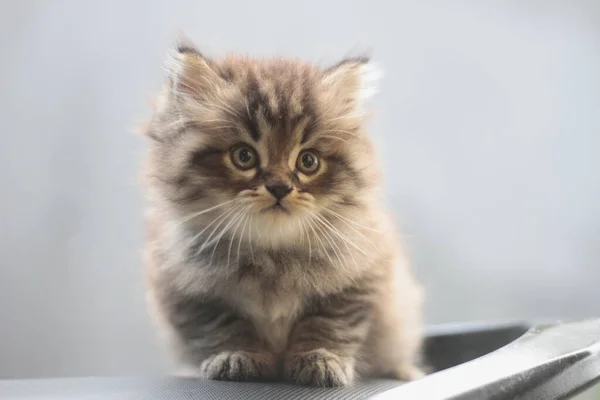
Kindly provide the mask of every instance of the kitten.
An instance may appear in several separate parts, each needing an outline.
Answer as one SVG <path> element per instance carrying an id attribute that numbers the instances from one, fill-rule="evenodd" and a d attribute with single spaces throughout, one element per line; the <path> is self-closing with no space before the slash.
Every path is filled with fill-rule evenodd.
<path id="1" fill-rule="evenodd" d="M 215 62 L 188 45 L 180 45 L 167 64 L 169 77 L 145 131 L 150 140 L 149 157 L 145 172 L 149 205 L 147 216 L 148 232 L 146 259 L 150 302 L 158 321 L 162 324 L 181 362 L 203 378 L 241 381 L 282 378 L 301 385 L 336 386 L 349 384 L 359 377 L 386 376 L 409 380 L 421 375 L 415 364 L 420 345 L 421 291 L 410 272 L 390 220 L 380 205 L 378 167 L 369 137 L 365 133 L 364 101 L 371 93 L 376 70 L 364 58 L 347 59 L 326 70 L 294 59 L 255 59 L 231 56 Z"/>

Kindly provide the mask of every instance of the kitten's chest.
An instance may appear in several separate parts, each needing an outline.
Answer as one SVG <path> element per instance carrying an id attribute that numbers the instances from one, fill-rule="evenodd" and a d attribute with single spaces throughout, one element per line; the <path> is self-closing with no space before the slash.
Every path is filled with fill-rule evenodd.
<path id="1" fill-rule="evenodd" d="M 232 292 L 232 298 L 237 308 L 241 311 L 250 319 L 261 336 L 270 344 L 274 351 L 281 351 L 285 348 L 287 339 L 295 321 L 302 312 L 309 290 L 306 286 L 302 285 L 301 276 L 302 262 L 291 257 L 275 257 L 271 254 L 258 253 L 242 261 L 235 288 Z"/>
<path id="2" fill-rule="evenodd" d="M 274 352 L 281 352 L 286 348 L 287 340 L 296 320 L 303 310 L 303 300 L 299 293 L 290 293 L 286 294 L 276 291 L 262 292 L 258 290 L 254 291 L 250 287 L 246 287 L 245 290 L 241 290 L 235 295 L 238 308 L 253 324 L 260 337 L 270 344 L 271 348 Z"/>
<path id="3" fill-rule="evenodd" d="M 238 266 L 235 276 L 235 291 L 234 295 L 238 300 L 238 305 L 251 315 L 258 315 L 272 319 L 277 319 L 289 315 L 293 315 L 300 309 L 309 288 L 302 284 L 302 278 L 306 269 L 306 265 L 292 254 L 265 252 L 259 252 L 243 257 Z"/>

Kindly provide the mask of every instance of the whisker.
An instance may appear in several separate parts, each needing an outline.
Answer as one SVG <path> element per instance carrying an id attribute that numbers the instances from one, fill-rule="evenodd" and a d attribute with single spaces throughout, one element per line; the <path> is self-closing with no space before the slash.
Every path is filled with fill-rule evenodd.
<path id="1" fill-rule="evenodd" d="M 253 249 L 252 238 L 252 228 L 251 230 L 254 213 L 251 213 L 250 216 L 249 227 L 248 225 L 249 233 L 249 246 L 251 254 L 252 262 L 255 263 L 254 253 Z"/>
<path id="2" fill-rule="evenodd" d="M 313 226 L 310 222 L 312 221 L 308 220 L 307 223 L 309 227 L 312 231 L 314 233 L 315 237 L 320 244 L 323 251 L 327 257 L 331 264 L 332 263 L 333 265 L 333 261 L 331 258 L 329 254 L 326 250 L 325 246 L 321 240 L 319 236 L 316 232 Z"/>
<path id="3" fill-rule="evenodd" d="M 337 228 L 330 224 L 330 226 L 324 225 L 326 227 L 331 231 L 338 234 L 343 239 L 343 243 L 345 246 L 354 264 L 354 268 L 356 273 L 358 274 L 359 270 L 358 269 L 358 264 L 354 256 L 353 252 L 349 247 L 347 242 L 348 242 L 347 238 L 344 238 L 342 234 L 338 232 Z M 328 222 L 323 217 L 321 223 Z M 365 255 L 366 255 L 362 250 L 357 248 L 357 249 Z M 317 217 L 319 217 L 318 214 Z"/>
<path id="4" fill-rule="evenodd" d="M 341 266 L 347 267 L 347 265 L 342 259 L 341 253 L 342 253 L 341 249 L 337 245 L 334 240 L 325 230 L 321 228 L 320 230 L 326 237 L 326 238 L 332 246 L 332 248 Z M 354 261 L 354 270 L 358 275 L 358 265 L 354 259 L 351 251 L 349 251 L 351 256 Z M 350 279 L 355 283 L 357 282 L 354 277 L 350 275 Z M 316 222 L 319 222 L 319 219 L 315 219 Z M 315 217 L 318 217 L 318 215 L 314 214 Z M 316 224 L 317 228 L 320 227 Z"/>
<path id="5" fill-rule="evenodd" d="M 322 224 L 322 222 L 320 226 L 319 224 L 319 220 L 315 218 L 314 221 L 318 223 L 314 226 L 324 235 L 325 240 L 327 240 L 331 247 L 338 260 L 341 265 L 345 265 L 344 261 L 342 260 L 343 256 L 341 256 L 341 251 L 337 245 L 335 241 L 327 231 L 323 229 Z"/>
<path id="6" fill-rule="evenodd" d="M 220 219 L 225 216 L 225 214 L 231 213 L 231 210 L 227 210 L 214 219 L 198 233 L 192 238 L 190 242 L 193 243 L 211 226 Z M 195 254 L 197 255 L 201 253 L 202 248 Z"/>
<path id="7" fill-rule="evenodd" d="M 263 241 L 263 237 L 260 232 L 257 228 L 255 224 L 255 231 L 260 241 Z"/>
<path id="8" fill-rule="evenodd" d="M 239 227 L 245 218 L 249 209 L 250 209 L 250 206 L 248 206 L 242 211 L 242 215 L 234 229 L 234 230 L 231 236 L 231 240 L 230 241 L 228 250 L 227 263 L 228 268 L 230 264 L 230 259 L 232 247 L 235 239 L 236 237 L 236 233 Z M 238 261 L 239 259 L 239 252 L 238 254 Z M 241 244 L 241 240 L 240 238 L 240 242 Z"/>
<path id="9" fill-rule="evenodd" d="M 242 241 L 244 237 L 244 233 L 249 219 L 250 219 L 251 213 L 247 211 L 246 215 L 242 229 L 238 242 L 237 253 L 237 258 L 236 263 L 239 268 L 240 253 Z"/>
<path id="10" fill-rule="evenodd" d="M 190 216 L 187 216 L 177 222 L 177 225 L 184 223 L 201 215 L 228 204 L 237 200 L 238 199 L 234 199 L 227 201 L 195 213 Z"/>
<path id="11" fill-rule="evenodd" d="M 298 224 L 299 224 L 301 229 L 300 230 L 300 241 L 303 245 L 304 243 L 304 229 L 303 231 L 302 226 L 301 219 L 298 219 Z"/>
<path id="12" fill-rule="evenodd" d="M 242 206 L 243 205 L 237 205 L 237 206 L 227 212 L 225 216 L 223 218 L 213 229 L 196 254 L 200 254 L 206 247 L 209 243 L 212 237 L 216 231 L 227 218 L 228 217 Z"/>
<path id="13" fill-rule="evenodd" d="M 343 219 L 340 219 L 340 221 L 346 225 L 346 226 L 352 230 L 363 239 L 371 245 L 371 246 L 376 247 L 374 243 L 362 233 Z M 338 218 L 340 217 L 335 216 Z"/>
<path id="14" fill-rule="evenodd" d="M 311 263 L 312 257 L 312 246 L 310 238 L 310 236 L 307 231 L 305 223 L 305 218 L 301 218 L 300 221 L 302 227 L 303 237 L 306 235 L 308 244 L 309 256 L 309 264 Z"/>
<path id="15" fill-rule="evenodd" d="M 222 230 L 220 234 L 219 234 L 216 242 L 213 248 L 209 262 L 209 267 L 210 265 L 211 267 L 213 258 L 219 243 L 221 239 L 224 235 L 235 222 L 242 216 L 244 212 L 249 206 L 247 206 L 247 208 L 237 213 L 236 216 L 231 219 Z"/>
<path id="16" fill-rule="evenodd" d="M 328 208 L 323 207 L 324 210 L 338 217 L 339 218 L 352 224 L 360 227 L 364 229 L 379 233 L 381 233 L 382 232 L 373 228 L 362 225 L 354 221 L 350 220 Z"/>
<path id="17" fill-rule="evenodd" d="M 320 216 L 316 215 L 317 218 L 321 220 L 321 223 L 326 224 L 326 226 L 328 226 L 330 230 L 342 239 L 345 243 L 349 244 L 364 255 L 368 255 L 360 248 L 355 244 L 346 236 L 342 233 L 337 228 L 324 218 Z"/>

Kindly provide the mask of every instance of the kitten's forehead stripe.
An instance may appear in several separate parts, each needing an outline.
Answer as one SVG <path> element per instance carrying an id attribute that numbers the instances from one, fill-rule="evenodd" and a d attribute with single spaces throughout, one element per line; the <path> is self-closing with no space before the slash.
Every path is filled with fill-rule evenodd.
<path id="1" fill-rule="evenodd" d="M 246 93 L 248 110 L 247 111 L 248 117 L 247 124 L 251 135 L 254 140 L 258 142 L 261 138 L 261 134 L 256 117 L 256 114 L 258 110 L 259 100 L 258 98 L 259 94 L 259 86 L 258 81 L 252 70 L 249 69 L 247 79 L 247 88 Z"/>
<path id="2" fill-rule="evenodd" d="M 282 61 L 277 61 L 261 64 L 255 64 L 239 61 L 237 65 L 226 64 L 222 70 L 222 74 L 233 75 L 236 66 L 242 70 L 237 72 L 236 76 L 243 78 L 244 104 L 246 108 L 241 114 L 246 116 L 247 120 L 244 121 L 254 141 L 259 142 L 265 134 L 260 128 L 258 120 L 262 118 L 272 129 L 277 141 L 288 141 L 290 136 L 302 118 L 316 119 L 314 101 L 312 97 L 311 88 L 314 83 L 314 72 L 310 66 L 304 65 L 299 66 Z M 281 144 L 274 146 L 274 151 L 282 150 Z M 306 141 L 310 132 L 305 132 L 302 141 Z M 305 130 L 311 131 L 311 125 L 307 124 Z"/>
<path id="3" fill-rule="evenodd" d="M 309 139 L 314 130 L 314 123 L 317 119 L 316 110 L 317 108 L 315 104 L 314 98 L 312 94 L 309 89 L 310 87 L 310 77 L 307 71 L 304 71 L 303 81 L 305 89 L 303 98 L 302 99 L 302 104 L 306 114 L 310 119 L 311 122 L 305 128 L 301 142 L 302 145 Z"/>

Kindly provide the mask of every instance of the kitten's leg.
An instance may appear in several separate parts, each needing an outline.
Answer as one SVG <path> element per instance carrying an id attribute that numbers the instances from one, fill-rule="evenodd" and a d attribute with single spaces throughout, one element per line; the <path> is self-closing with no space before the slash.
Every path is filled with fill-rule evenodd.
<path id="1" fill-rule="evenodd" d="M 374 303 L 374 310 L 371 330 L 359 357 L 363 362 L 359 371 L 366 375 L 385 376 L 407 381 L 418 379 L 424 375 L 423 371 L 419 370 L 422 340 L 422 328 L 421 313 L 423 298 L 423 293 L 421 288 L 408 273 L 408 269 L 400 269 L 398 277 L 381 280 L 379 286 L 379 297 Z"/>
<path id="2" fill-rule="evenodd" d="M 300 320 L 295 327 L 291 336 L 289 347 L 284 360 L 284 372 L 286 379 L 292 382 L 304 385 L 319 386 L 340 386 L 352 383 L 355 374 L 356 354 L 367 336 L 372 310 L 368 290 L 352 288 L 336 295 L 316 301 L 311 308 L 309 313 Z"/>
<path id="3" fill-rule="evenodd" d="M 174 331 L 176 340 L 175 345 L 183 361 L 190 366 L 196 375 L 206 379 L 244 381 L 271 379 L 276 376 L 276 368 L 277 362 L 275 357 L 260 340 L 251 322 L 243 318 L 224 302 L 218 300 L 196 299 L 186 298 L 175 302 L 171 298 L 168 315 L 168 320 Z"/>

